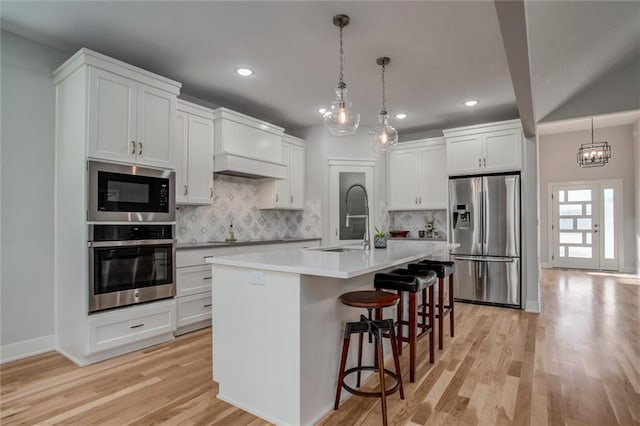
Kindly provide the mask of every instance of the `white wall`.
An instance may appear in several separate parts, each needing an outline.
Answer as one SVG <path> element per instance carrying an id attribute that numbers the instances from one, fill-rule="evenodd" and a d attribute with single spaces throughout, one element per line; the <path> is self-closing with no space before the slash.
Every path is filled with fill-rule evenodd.
<path id="1" fill-rule="evenodd" d="M 539 136 L 540 210 L 540 262 L 550 264 L 551 260 L 551 255 L 548 250 L 550 225 L 548 215 L 550 196 L 547 191 L 550 182 L 584 181 L 589 180 L 622 179 L 623 183 L 623 220 L 624 252 L 620 264 L 623 269 L 628 270 L 635 268 L 636 258 L 636 244 L 634 239 L 636 222 L 635 217 L 636 188 L 634 166 L 634 152 L 631 125 L 596 129 L 594 138 L 598 141 L 608 141 L 612 150 L 612 158 L 605 167 L 581 168 L 576 164 L 576 155 L 581 143 L 591 142 L 591 130 Z"/>
<path id="2" fill-rule="evenodd" d="M 635 210 L 636 228 L 635 232 L 636 246 L 636 274 L 640 275 L 640 118 L 634 124 L 633 128 L 634 148 L 635 191 Z"/>
<path id="3" fill-rule="evenodd" d="M 1 35 L 1 102 L 2 106 L 1 211 L 1 313 L 0 344 L 2 348 L 2 360 L 53 348 L 54 318 L 53 247 L 54 130 L 55 90 L 51 72 L 69 56 L 65 53 L 55 50 L 3 31 Z"/>
<path id="4" fill-rule="evenodd" d="M 329 179 L 328 158 L 355 159 L 372 159 L 376 160 L 374 176 L 375 194 L 376 205 L 372 206 L 371 218 L 373 226 L 378 226 L 377 219 L 379 215 L 381 205 L 386 202 L 386 181 L 386 162 L 384 154 L 376 155 L 370 147 L 368 137 L 369 127 L 360 127 L 354 136 L 334 137 L 322 126 L 310 127 L 299 132 L 306 141 L 306 187 L 307 199 L 322 199 L 322 232 L 323 244 L 327 244 L 329 240 L 329 223 L 330 219 L 329 204 Z"/>

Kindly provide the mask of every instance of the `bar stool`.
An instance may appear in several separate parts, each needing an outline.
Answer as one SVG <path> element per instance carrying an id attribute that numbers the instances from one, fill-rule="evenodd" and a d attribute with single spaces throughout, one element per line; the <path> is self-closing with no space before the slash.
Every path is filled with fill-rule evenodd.
<path id="1" fill-rule="evenodd" d="M 339 370 L 334 410 L 339 409 L 340 396 L 342 388 L 353 394 L 366 397 L 381 397 L 383 424 L 387 426 L 387 413 L 386 396 L 399 390 L 401 399 L 404 399 L 404 393 L 398 352 L 393 323 L 393 319 L 373 320 L 371 315 L 374 308 L 378 313 L 382 308 L 394 306 L 398 303 L 399 296 L 395 294 L 381 291 L 356 291 L 343 294 L 339 297 L 342 303 L 350 307 L 366 308 L 368 312 L 368 318 L 361 314 L 359 322 L 347 322 L 345 326 L 342 351 Z M 349 386 L 344 382 L 345 377 L 355 372 L 358 372 L 357 387 L 360 387 L 360 373 L 365 370 L 378 371 L 380 376 L 380 392 L 360 391 Z M 363 333 L 368 333 L 370 343 L 372 335 L 375 339 L 376 355 L 376 366 L 361 366 Z M 345 371 L 345 367 L 347 358 L 351 334 L 359 333 L 358 365 Z M 384 368 L 384 363 L 382 337 L 384 332 L 389 333 L 395 368 L 395 373 Z M 385 383 L 385 375 L 391 376 L 396 382 L 393 386 L 387 389 Z"/>
<path id="2" fill-rule="evenodd" d="M 414 271 L 434 271 L 438 277 L 438 298 L 436 319 L 438 319 L 438 330 L 439 328 L 438 345 L 439 349 L 443 349 L 443 335 L 444 331 L 443 321 L 445 316 L 449 314 L 450 324 L 450 336 L 454 338 L 454 280 L 453 275 L 455 272 L 455 263 L 451 261 L 439 261 L 426 259 L 414 264 L 408 265 L 408 269 Z M 444 279 L 449 276 L 448 297 L 448 304 L 444 305 Z"/>
<path id="3" fill-rule="evenodd" d="M 425 334 L 429 334 L 429 362 L 434 363 L 434 316 L 435 310 L 434 285 L 437 281 L 437 274 L 432 271 L 414 271 L 406 269 L 397 269 L 387 273 L 379 273 L 374 276 L 374 287 L 379 290 L 396 290 L 399 297 L 399 302 L 397 306 L 397 334 L 396 338 L 400 342 L 398 352 L 402 354 L 402 342 L 409 343 L 409 370 L 410 382 L 415 382 L 416 346 L 417 339 Z M 403 298 L 403 293 L 408 293 L 409 304 L 408 311 L 408 319 L 404 317 Z M 420 317 L 422 321 L 418 322 L 417 295 L 421 291 L 422 299 L 421 307 L 423 311 Z M 408 334 L 406 337 L 403 331 L 403 326 L 408 326 Z M 419 334 L 416 329 L 420 329 Z"/>

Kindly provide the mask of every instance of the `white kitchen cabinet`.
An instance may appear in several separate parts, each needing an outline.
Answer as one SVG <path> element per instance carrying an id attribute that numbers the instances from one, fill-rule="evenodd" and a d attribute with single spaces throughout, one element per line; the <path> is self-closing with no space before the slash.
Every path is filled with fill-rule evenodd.
<path id="1" fill-rule="evenodd" d="M 138 80 L 125 77 L 121 74 L 97 67 L 88 67 L 89 81 L 88 104 L 89 129 L 88 138 L 88 157 L 170 169 L 173 168 L 173 143 L 175 131 L 175 117 L 177 93 L 153 86 L 145 83 L 145 75 Z"/>
<path id="2" fill-rule="evenodd" d="M 243 245 L 227 245 L 219 247 L 214 246 L 179 248 L 176 254 L 176 290 L 177 324 L 176 335 L 182 334 L 206 327 L 211 324 L 211 294 L 214 281 L 211 264 L 207 263 L 207 258 L 221 256 L 287 249 L 293 249 L 307 247 L 315 247 L 319 245 L 320 239 L 312 240 Z"/>
<path id="3" fill-rule="evenodd" d="M 152 303 L 95 314 L 89 318 L 89 339 L 87 355 L 114 349 L 143 340 L 173 333 L 176 328 L 176 310 L 175 301 L 171 299 Z"/>
<path id="4" fill-rule="evenodd" d="M 179 99 L 176 117 L 176 141 L 175 145 L 176 159 L 176 204 L 182 204 L 207 205 L 212 203 L 213 197 L 213 142 L 214 128 L 213 111 Z"/>
<path id="5" fill-rule="evenodd" d="M 289 135 L 284 135 L 282 142 L 282 163 L 286 165 L 287 171 L 285 179 L 266 179 L 261 181 L 258 186 L 259 209 L 275 209 L 298 210 L 304 209 L 305 165 L 305 154 L 304 141 Z"/>
<path id="6" fill-rule="evenodd" d="M 511 120 L 506 122 L 491 123 L 475 126 L 444 130 L 447 147 L 447 169 L 449 175 L 478 174 L 522 170 L 522 128 L 519 120 Z"/>
<path id="7" fill-rule="evenodd" d="M 87 222 L 88 190 L 68 190 L 73 187 L 87 188 L 87 159 L 91 159 L 168 169 L 173 168 L 176 100 L 181 88 L 180 83 L 87 49 L 83 47 L 55 70 L 53 76 L 56 93 L 55 116 L 55 222 L 55 285 L 55 329 L 56 350 L 79 365 L 85 365 L 173 339 L 176 321 L 175 299 L 163 300 L 89 314 L 89 253 L 87 249 Z"/>
<path id="8" fill-rule="evenodd" d="M 447 189 L 446 154 L 444 141 L 441 137 L 424 140 L 400 143 L 388 156 L 388 210 L 413 210 L 446 209 L 448 201 Z"/>

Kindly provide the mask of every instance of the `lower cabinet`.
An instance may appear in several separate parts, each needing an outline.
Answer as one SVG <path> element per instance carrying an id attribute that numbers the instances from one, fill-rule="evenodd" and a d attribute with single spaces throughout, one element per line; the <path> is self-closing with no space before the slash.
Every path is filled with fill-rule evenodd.
<path id="1" fill-rule="evenodd" d="M 192 324 L 199 323 L 204 321 L 211 322 L 212 314 L 212 298 L 211 291 L 206 293 L 190 295 L 178 298 L 177 309 L 177 325 L 178 329 L 188 326 Z"/>
<path id="2" fill-rule="evenodd" d="M 243 245 L 218 247 L 178 248 L 176 255 L 176 264 L 177 268 L 176 281 L 177 328 L 174 334 L 179 335 L 210 326 L 212 319 L 212 293 L 214 282 L 211 264 L 206 263 L 208 258 L 213 257 L 287 249 L 311 247 L 319 246 L 320 239 L 313 240 Z"/>
<path id="3" fill-rule="evenodd" d="M 89 336 L 88 355 L 128 345 L 154 337 L 173 332 L 176 328 L 176 302 L 172 299 L 164 301 L 130 307 L 93 315 L 89 321 Z"/>

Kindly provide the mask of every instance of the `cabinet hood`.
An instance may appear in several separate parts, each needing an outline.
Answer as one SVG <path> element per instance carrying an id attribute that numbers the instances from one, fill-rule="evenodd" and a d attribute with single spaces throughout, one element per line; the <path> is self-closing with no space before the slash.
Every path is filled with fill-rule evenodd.
<path id="1" fill-rule="evenodd" d="M 214 173 L 246 178 L 260 179 L 264 178 L 283 179 L 287 178 L 287 168 L 285 164 L 262 160 L 229 153 L 214 154 Z"/>

